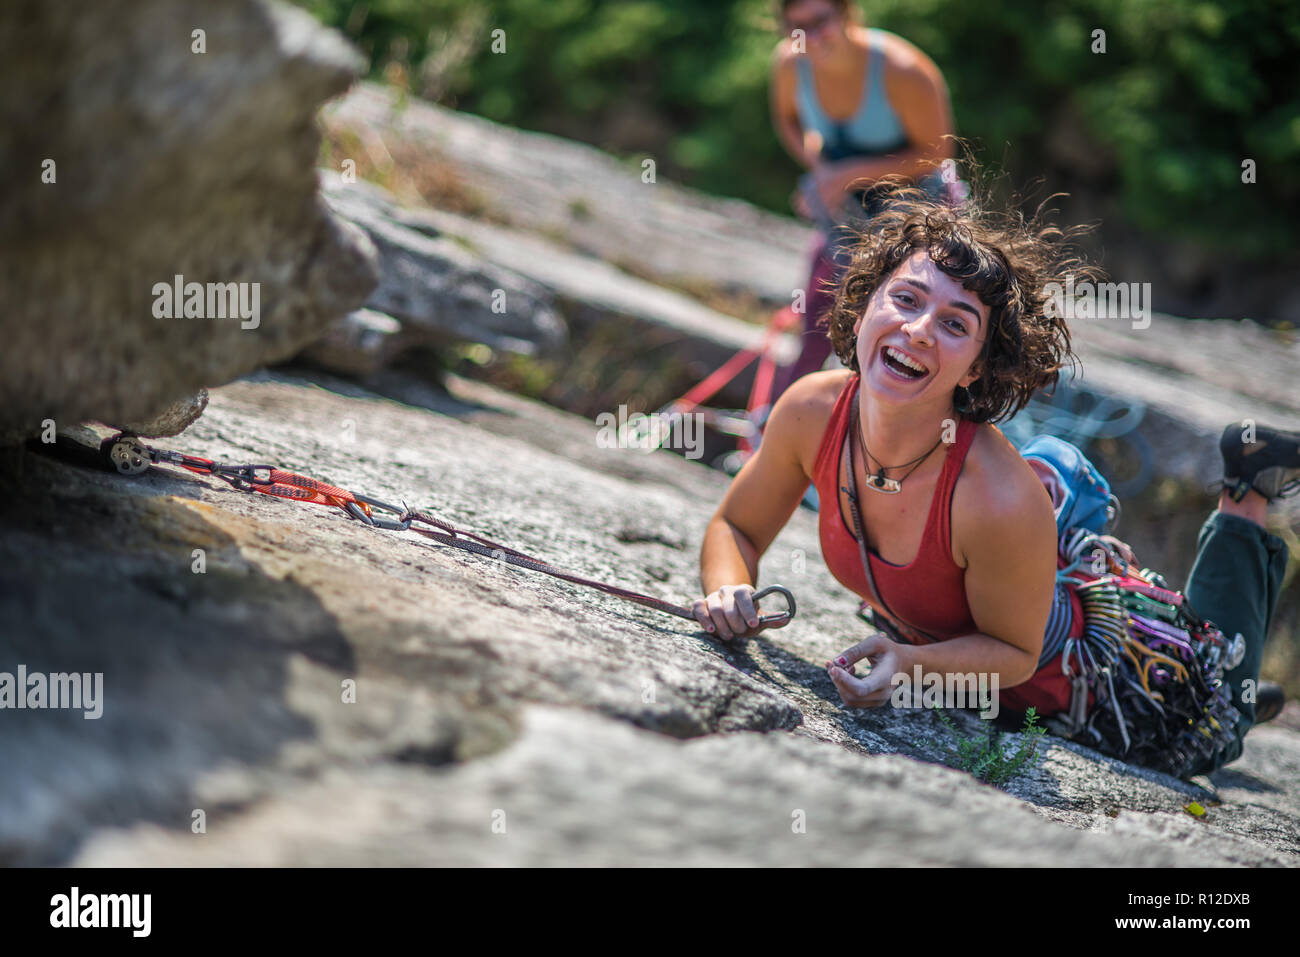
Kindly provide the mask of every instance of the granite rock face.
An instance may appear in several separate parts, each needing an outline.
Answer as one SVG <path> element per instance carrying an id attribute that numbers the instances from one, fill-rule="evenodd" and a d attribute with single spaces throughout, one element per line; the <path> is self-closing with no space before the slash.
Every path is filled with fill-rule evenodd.
<path id="1" fill-rule="evenodd" d="M 1042 762 L 999 791 L 941 763 L 952 737 L 931 713 L 845 710 L 821 664 L 863 636 L 855 602 L 821 564 L 815 517 L 799 509 L 762 559 L 761 584 L 784 583 L 800 601 L 796 621 L 743 643 L 718 643 L 680 619 L 402 533 L 364 527 L 335 510 L 243 491 L 167 465 L 131 478 L 52 455 L 56 447 L 0 449 L 0 681 L 21 675 L 86 675 L 76 706 L 0 708 L 0 865 L 768 864 L 1295 865 L 1300 862 L 1300 737 L 1296 706 L 1249 735 L 1242 759 L 1211 777 L 1183 783 L 1047 737 Z M 92 418 L 178 438 L 150 444 L 230 463 L 266 463 L 428 512 L 576 572 L 684 604 L 698 594 L 698 541 L 727 484 L 726 476 L 669 452 L 610 447 L 590 421 L 452 376 L 446 392 L 386 366 L 405 349 L 467 340 L 538 355 L 564 342 L 563 309 L 579 334 L 628 316 L 660 329 L 683 349 L 728 353 L 750 341 L 738 329 L 610 266 L 640 259 L 660 282 L 706 281 L 778 304 L 798 282 L 800 228 L 651 183 L 597 155 L 420 107 L 407 114 L 406 133 L 445 141 L 483 181 L 511 184 L 497 199 L 518 212 L 508 227 L 395 208 L 380 192 L 326 178 L 327 207 L 316 193 L 314 108 L 347 85 L 358 63 L 342 42 L 296 11 L 254 0 L 68 4 L 21 0 L 0 13 L 0 51 L 26 85 L 7 84 L 0 155 L 16 186 L 0 196 L 0 286 L 7 298 L 0 433 Z M 1170 421 L 1191 381 L 1211 376 L 1184 345 L 1188 332 L 1159 321 L 1135 340 L 1098 325 L 1081 334 L 1092 364 L 1125 389 L 1138 357 L 1152 422 Z M 156 318 L 152 289 L 178 275 L 189 281 L 260 282 L 259 321 Z M 223 380 L 303 350 L 315 364 L 364 378 L 364 387 L 319 373 L 263 372 L 221 387 Z M 392 120 L 392 105 L 368 88 L 337 115 L 364 123 Z M 570 224 L 571 249 L 528 245 L 517 231 Z M 1214 386 L 1264 404 L 1263 384 L 1245 381 Z M 1187 449 L 1204 447 L 1201 413 L 1181 427 Z M 1179 339 L 1181 368 L 1162 355 L 1166 336 Z M 1176 474 L 1200 475 L 1204 457 L 1190 454 Z M 967 735 L 984 729 L 976 716 L 952 716 Z M 1293 397 L 1279 396 L 1269 414 L 1295 412 Z M 43 159 L 55 159 L 56 180 L 40 183 Z"/>
<path id="2" fill-rule="evenodd" d="M 296 353 L 336 318 L 359 306 L 376 281 L 373 249 L 360 231 L 332 217 L 319 200 L 315 167 L 320 141 L 314 115 L 322 102 L 348 88 L 363 62 L 344 40 L 301 11 L 271 0 L 109 0 L 89 4 L 60 0 L 15 0 L 0 11 L 0 158 L 7 185 L 0 197 L 0 284 L 6 347 L 0 359 L 0 435 L 30 434 L 49 418 L 62 427 L 87 419 L 126 423 L 149 421 L 198 391 Z M 181 302 L 167 302 L 179 284 Z"/>
<path id="3" fill-rule="evenodd" d="M 1284 720 L 1251 731 L 1243 758 L 1210 778 L 1180 783 L 1048 736 L 1042 763 L 1000 791 L 940 763 L 948 734 L 932 713 L 844 709 L 821 664 L 862 637 L 854 601 L 821 565 L 814 515 L 799 509 L 763 558 L 759 580 L 791 587 L 800 603 L 794 623 L 739 645 L 714 641 L 686 621 L 401 533 L 364 528 L 333 509 L 249 493 L 165 465 L 131 478 L 12 448 L 0 456 L 0 672 L 102 674 L 96 719 L 75 710 L 0 710 L 0 860 L 12 864 L 777 864 L 1284 865 L 1300 862 L 1300 735 Z M 674 454 L 604 447 L 589 421 L 453 376 L 450 394 L 391 371 L 361 387 L 328 377 L 265 373 L 213 390 L 208 410 L 182 438 L 153 444 L 229 462 L 268 462 L 385 500 L 410 504 L 571 570 L 681 603 L 696 595 L 699 536 L 726 488 L 726 477 Z M 958 711 L 958 727 L 975 734 L 983 722 Z M 1194 818 L 1183 809 L 1194 799 L 1209 812 Z"/>
<path id="4" fill-rule="evenodd" d="M 673 183 L 653 173 L 653 157 L 618 159 L 593 147 L 554 136 L 516 129 L 395 92 L 373 83 L 361 83 L 322 112 L 322 120 L 329 129 L 408 148 L 411 153 L 436 158 L 451 168 L 481 211 L 495 220 L 538 235 L 561 236 L 568 247 L 666 285 L 691 288 L 701 286 L 755 294 L 769 307 L 789 306 L 793 290 L 804 287 L 813 229 L 788 217 L 776 215 L 744 201 L 714 196 Z"/>

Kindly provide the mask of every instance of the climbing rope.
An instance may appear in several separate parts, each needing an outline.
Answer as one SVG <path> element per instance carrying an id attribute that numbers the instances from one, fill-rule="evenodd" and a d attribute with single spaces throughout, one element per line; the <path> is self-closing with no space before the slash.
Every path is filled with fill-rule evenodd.
<path id="1" fill-rule="evenodd" d="M 1240 664 L 1246 645 L 1240 633 L 1229 641 L 1214 624 L 1195 615 L 1184 595 L 1171 589 L 1163 577 L 1147 568 L 1137 569 L 1123 557 L 1113 540 L 1078 528 L 1068 535 L 1061 551 L 1068 564 L 1058 572 L 1058 580 L 1074 587 L 1083 605 L 1085 624 L 1081 637 L 1068 639 L 1061 657 L 1062 672 L 1072 684 L 1071 707 L 1063 723 L 1065 735 L 1111 755 L 1181 777 L 1194 768 L 1217 760 L 1235 741 L 1234 729 L 1240 717 L 1223 684 L 1223 674 Z"/>
<path id="2" fill-rule="evenodd" d="M 1114 493 L 1123 498 L 1139 494 L 1150 482 L 1154 473 L 1154 455 L 1138 428 L 1146 413 L 1146 405 L 1139 400 L 1108 395 L 1080 385 L 1070 379 L 1059 382 L 1051 395 L 1036 393 L 1019 413 L 998 426 L 1016 447 L 1020 448 L 1038 435 L 1052 435 L 1076 445 L 1082 451 L 1087 452 L 1093 443 L 1107 440 L 1123 443 L 1132 459 L 1136 460 L 1136 473 L 1127 479 L 1119 480 L 1112 477 L 1114 469 L 1105 469 Z"/>
<path id="3" fill-rule="evenodd" d="M 741 454 L 750 455 L 756 448 L 771 405 L 771 393 L 776 371 L 775 348 L 781 334 L 800 321 L 800 314 L 789 306 L 772 314 L 760 346 L 741 350 L 680 397 L 659 410 L 658 416 L 674 417 L 692 413 L 701 415 L 705 424 L 738 438 Z M 756 360 L 758 360 L 746 410 L 715 409 L 704 407 L 703 403 L 712 397 Z"/>
<path id="4" fill-rule="evenodd" d="M 392 504 L 269 465 L 230 465 L 212 460 L 147 446 L 138 437 L 122 434 L 105 440 L 100 450 L 121 474 L 141 474 L 154 464 L 174 464 L 195 473 L 214 476 L 241 491 L 256 492 L 306 503 L 340 508 L 349 517 L 371 527 L 395 531 L 410 531 L 445 545 L 595 589 L 609 595 L 691 621 L 697 621 L 691 608 L 568 572 L 552 564 L 443 521 L 426 512 Z M 792 593 L 781 585 L 771 585 L 752 594 L 755 604 L 773 593 L 785 599 L 786 611 L 759 617 L 759 629 L 784 627 L 795 616 L 796 606 Z"/>

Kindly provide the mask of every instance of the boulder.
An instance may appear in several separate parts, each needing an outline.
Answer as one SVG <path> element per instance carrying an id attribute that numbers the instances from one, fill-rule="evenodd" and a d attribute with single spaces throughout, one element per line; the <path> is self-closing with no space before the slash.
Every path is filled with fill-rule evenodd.
<path id="1" fill-rule="evenodd" d="M 143 421 L 112 423 L 115 428 L 143 437 L 158 437 L 178 435 L 196 420 L 206 408 L 209 397 L 207 389 L 200 389 L 196 394 L 175 401 L 151 419 Z"/>
<path id="2" fill-rule="evenodd" d="M 383 368 L 410 345 L 413 338 L 394 317 L 369 309 L 359 309 L 332 323 L 322 337 L 307 347 L 299 358 L 308 363 L 339 374 L 362 377 L 372 374 Z"/>
<path id="3" fill-rule="evenodd" d="M 374 251 L 362 232 L 330 215 L 318 199 L 315 166 L 321 140 L 313 118 L 322 102 L 346 89 L 364 63 L 342 37 L 295 8 L 270 0 L 15 0 L 0 13 L 0 147 L 8 187 L 0 195 L 0 293 L 6 305 L 0 324 L 7 345 L 0 359 L 0 432 L 14 438 L 53 418 L 60 428 L 87 419 L 146 424 L 203 387 L 220 384 L 261 365 L 289 357 L 362 302 L 376 281 Z"/>
<path id="4" fill-rule="evenodd" d="M 627 402 L 657 408 L 676 398 L 739 351 L 762 346 L 764 330 L 707 306 L 683 293 L 630 274 L 601 259 L 579 252 L 550 237 L 441 210 L 399 204 L 389 192 L 367 182 L 344 183 L 337 174 L 322 170 L 323 193 L 335 212 L 365 228 L 380 250 L 385 276 L 368 305 L 402 319 L 400 331 L 383 340 L 393 348 L 379 350 L 378 339 L 362 337 L 355 319 L 338 322 L 323 341 L 309 348 L 303 358 L 333 371 L 354 376 L 410 347 L 470 339 L 503 351 L 554 359 L 546 399 L 564 408 L 593 416 Z M 725 385 L 710 404 L 744 407 L 753 385 L 753 362 Z M 792 336 L 782 335 L 772 343 L 772 356 L 780 363 L 794 362 L 798 347 Z M 556 345 L 563 340 L 569 348 L 560 353 Z M 495 294 L 502 308 L 490 308 Z"/>

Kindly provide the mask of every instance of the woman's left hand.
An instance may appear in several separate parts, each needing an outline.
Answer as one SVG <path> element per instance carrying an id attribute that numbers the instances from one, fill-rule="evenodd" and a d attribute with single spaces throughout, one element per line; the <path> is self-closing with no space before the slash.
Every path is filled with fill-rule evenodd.
<path id="1" fill-rule="evenodd" d="M 1102 535 L 1099 539 L 1114 546 L 1124 560 L 1135 567 L 1139 565 L 1135 554 L 1130 546 L 1125 542 L 1111 535 Z"/>
<path id="2" fill-rule="evenodd" d="M 845 651 L 833 661 L 826 662 L 828 673 L 840 694 L 843 703 L 849 707 L 878 707 L 889 701 L 892 694 L 894 675 L 905 671 L 904 647 L 879 633 L 874 633 Z M 864 677 L 858 677 L 854 672 L 854 664 L 865 659 L 870 665 L 871 671 Z"/>

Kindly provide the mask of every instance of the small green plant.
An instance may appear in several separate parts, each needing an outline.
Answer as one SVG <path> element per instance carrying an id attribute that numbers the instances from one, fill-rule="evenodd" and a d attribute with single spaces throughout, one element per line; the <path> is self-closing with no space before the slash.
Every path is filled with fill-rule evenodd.
<path id="1" fill-rule="evenodd" d="M 1005 784 L 1033 764 L 1039 742 L 1046 729 L 1038 726 L 1038 717 L 1035 709 L 1031 707 L 1025 713 L 1024 725 L 1020 732 L 1025 736 L 1014 753 L 1008 754 L 1001 745 L 1003 734 L 990 728 L 988 736 L 982 739 L 965 735 L 941 709 L 934 709 L 938 718 L 956 739 L 956 749 L 932 738 L 928 739 L 928 743 L 936 745 L 947 752 L 950 757 L 955 758 L 955 767 L 970 773 L 982 781 L 998 786 Z"/>

